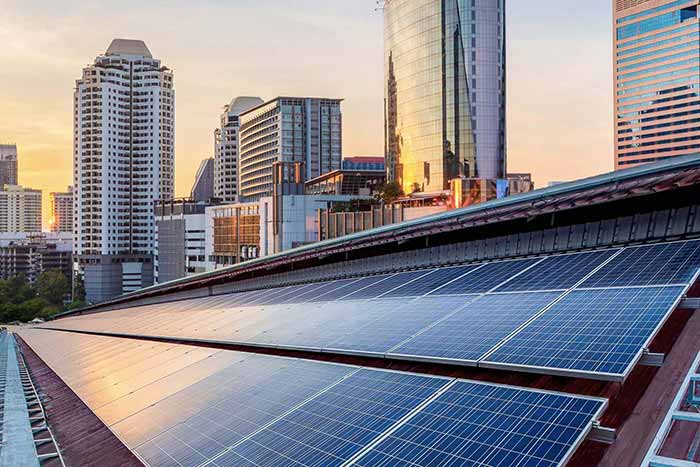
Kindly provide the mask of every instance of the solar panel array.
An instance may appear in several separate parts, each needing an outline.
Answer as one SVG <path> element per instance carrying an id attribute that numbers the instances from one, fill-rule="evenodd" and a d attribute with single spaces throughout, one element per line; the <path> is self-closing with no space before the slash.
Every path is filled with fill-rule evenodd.
<path id="1" fill-rule="evenodd" d="M 700 267 L 700 240 L 633 247 L 386 274 L 231 294 L 120 310 L 61 320 L 45 325 L 54 328 L 220 342 L 445 362 L 615 380 L 624 380 L 696 276 Z"/>
<path id="2" fill-rule="evenodd" d="M 606 406 L 605 400 L 500 385 L 221 350 L 205 349 L 184 345 L 43 330 L 24 330 L 19 333 L 26 342 L 146 465 L 157 467 L 208 466 L 284 466 L 397 465 L 425 466 L 466 464 L 488 466 L 523 465 L 556 466 L 565 462 L 585 437 Z"/>

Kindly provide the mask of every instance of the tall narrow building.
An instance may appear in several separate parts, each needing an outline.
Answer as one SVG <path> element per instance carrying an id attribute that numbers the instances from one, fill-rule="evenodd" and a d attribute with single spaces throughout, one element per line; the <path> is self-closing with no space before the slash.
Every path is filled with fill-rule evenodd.
<path id="1" fill-rule="evenodd" d="M 73 205 L 74 199 L 72 185 L 64 192 L 50 192 L 50 220 L 49 224 L 51 232 L 61 233 L 66 233 L 73 232 Z"/>
<path id="2" fill-rule="evenodd" d="M 698 20 L 698 0 L 612 0 L 613 16 L 615 124 L 615 166 L 619 169 L 678 156 L 700 152 L 700 26 Z"/>
<path id="3" fill-rule="evenodd" d="M 18 154 L 16 145 L 12 144 L 0 144 L 0 189 L 4 185 L 18 185 Z"/>
<path id="4" fill-rule="evenodd" d="M 310 180 L 328 172 L 340 169 L 342 158 L 342 128 L 341 99 L 293 97 L 278 97 L 241 114 L 238 146 L 239 150 L 239 193 L 241 201 L 246 202 L 255 201 L 273 194 L 273 166 L 279 161 L 284 167 L 303 166 L 302 180 Z"/>
<path id="5" fill-rule="evenodd" d="M 83 69 L 82 77 L 76 81 L 74 96 L 74 185 L 76 227 L 74 245 L 78 268 L 84 275 L 87 299 L 91 302 L 97 302 L 152 284 L 155 228 L 153 212 L 154 200 L 172 199 L 174 170 L 174 106 L 173 73 L 151 54 L 144 42 L 137 40 L 115 39 L 104 54 L 97 57 L 92 64 Z"/>
<path id="6" fill-rule="evenodd" d="M 385 150 L 388 179 L 399 182 L 405 193 L 419 192 L 436 192 L 450 188 L 450 180 L 461 177 L 496 180 L 506 178 L 506 114 L 505 0 L 385 0 L 384 6 L 385 80 Z"/>
<path id="7" fill-rule="evenodd" d="M 215 197 L 226 203 L 237 203 L 239 197 L 238 142 L 240 123 L 240 114 L 260 105 L 264 102 L 261 98 L 244 96 L 234 98 L 229 104 L 224 107 L 224 111 L 220 117 L 220 126 L 214 132 L 215 141 L 214 190 Z"/>

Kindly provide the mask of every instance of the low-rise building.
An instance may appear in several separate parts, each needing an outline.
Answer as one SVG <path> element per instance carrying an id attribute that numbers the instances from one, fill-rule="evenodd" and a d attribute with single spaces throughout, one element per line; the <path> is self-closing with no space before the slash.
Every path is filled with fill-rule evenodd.
<path id="1" fill-rule="evenodd" d="M 0 235 L 0 278 L 5 279 L 20 274 L 24 274 L 29 282 L 33 282 L 44 272 L 55 270 L 61 272 L 70 282 L 72 267 L 72 243 L 71 236 L 67 234 L 4 234 Z"/>

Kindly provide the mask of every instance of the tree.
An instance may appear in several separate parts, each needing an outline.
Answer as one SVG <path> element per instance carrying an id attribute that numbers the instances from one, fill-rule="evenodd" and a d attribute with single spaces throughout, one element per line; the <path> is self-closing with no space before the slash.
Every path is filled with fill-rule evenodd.
<path id="1" fill-rule="evenodd" d="M 391 181 L 386 183 L 379 187 L 378 192 L 376 196 L 378 200 L 382 200 L 386 204 L 390 204 L 392 203 L 403 194 L 402 188 L 397 181 Z"/>
<path id="2" fill-rule="evenodd" d="M 37 294 L 41 298 L 52 305 L 61 306 L 66 296 L 70 291 L 70 285 L 68 279 L 59 271 L 52 270 L 41 273 L 36 282 Z"/>

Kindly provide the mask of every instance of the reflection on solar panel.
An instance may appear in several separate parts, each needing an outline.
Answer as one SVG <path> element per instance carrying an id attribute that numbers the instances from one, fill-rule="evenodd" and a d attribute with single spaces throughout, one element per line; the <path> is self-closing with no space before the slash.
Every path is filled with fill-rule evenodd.
<path id="1" fill-rule="evenodd" d="M 433 290 L 477 269 L 480 265 L 471 265 L 458 267 L 444 268 L 434 270 L 429 274 L 421 279 L 402 286 L 384 295 L 384 297 L 408 297 L 425 295 Z"/>
<path id="2" fill-rule="evenodd" d="M 560 290 L 565 290 L 572 287 L 619 250 L 605 250 L 595 252 L 553 256 L 548 258 L 516 277 L 497 289 L 498 292 L 517 291 Z"/>
<path id="3" fill-rule="evenodd" d="M 458 363 L 498 366 L 520 366 L 526 370 L 618 380 L 625 376 L 648 341 L 667 318 L 670 310 L 695 276 L 700 265 L 700 240 L 584 253 L 380 275 L 282 288 L 283 292 L 268 290 L 132 308 L 48 322 L 44 327 L 209 341 L 380 356 L 441 361 L 446 358 Z M 677 285 L 663 290 L 653 301 L 639 306 L 649 312 L 639 318 L 632 307 L 651 291 L 618 290 L 639 283 L 653 286 L 657 283 Z M 566 296 L 551 309 L 544 309 L 562 293 Z M 580 285 L 605 287 L 584 292 Z M 255 301 L 270 300 L 269 304 L 255 305 Z M 480 361 L 486 353 L 488 362 Z"/>
<path id="4" fill-rule="evenodd" d="M 561 295 L 559 292 L 541 292 L 486 295 L 466 305 L 445 319 L 433 325 L 426 330 L 402 345 L 390 351 L 389 354 L 408 356 L 435 357 L 466 361 L 474 363 L 496 345 L 515 331 Z"/>
<path id="5" fill-rule="evenodd" d="M 482 465 L 495 465 L 506 454 L 512 464 L 535 465 L 555 465 L 564 461 L 585 437 L 607 403 L 603 400 L 445 378 L 220 350 L 202 349 L 189 346 L 40 330 L 21 330 L 22 338 L 147 466 L 296 466 L 383 465 L 382 458 L 392 465 L 434 466 L 466 459 L 480 459 Z M 119 388 L 114 394 L 110 393 L 116 382 Z"/>
<path id="6" fill-rule="evenodd" d="M 700 241 L 692 241 L 688 242 L 679 242 L 638 247 L 628 248 L 583 283 L 582 287 L 594 288 L 599 287 L 686 284 L 692 280 L 700 265 Z"/>
<path id="7" fill-rule="evenodd" d="M 569 294 L 487 357 L 485 361 L 542 368 L 555 368 L 616 375 L 625 374 L 646 345 L 682 293 L 684 287 L 651 287 L 645 288 L 587 290 L 576 290 Z"/>
<path id="8" fill-rule="evenodd" d="M 539 466 L 556 466 L 566 459 L 574 446 L 580 441 L 581 433 L 601 409 L 600 401 L 548 393 L 524 392 L 514 388 L 458 381 L 421 411 L 357 460 L 355 465 L 368 466 L 413 466 L 418 458 L 420 465 Z"/>
<path id="9" fill-rule="evenodd" d="M 490 263 L 467 275 L 459 278 L 432 292 L 430 295 L 445 295 L 454 294 L 483 293 L 490 290 L 509 279 L 514 275 L 519 273 L 541 260 L 539 259 L 527 259 L 529 260 L 509 261 Z"/>

